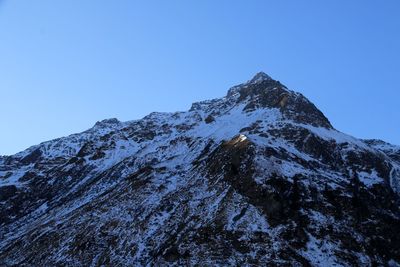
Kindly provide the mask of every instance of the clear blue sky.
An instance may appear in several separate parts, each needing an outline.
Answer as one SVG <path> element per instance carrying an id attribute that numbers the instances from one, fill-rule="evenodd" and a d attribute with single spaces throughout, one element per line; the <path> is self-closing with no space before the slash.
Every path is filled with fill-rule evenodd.
<path id="1" fill-rule="evenodd" d="M 101 119 L 116 117 L 123 121 L 140 118 L 152 111 L 173 111 L 189 109 L 191 102 L 223 96 L 230 86 L 247 80 L 258 71 L 264 71 L 290 88 L 303 93 L 321 109 L 337 129 L 360 138 L 379 138 L 400 145 L 400 1 L 396 0 L 288 1 L 268 1 L 264 0 L 240 1 L 225 0 L 207 1 L 62 0 L 0 0 L 0 154 L 12 154 L 40 142 L 85 130 Z"/>

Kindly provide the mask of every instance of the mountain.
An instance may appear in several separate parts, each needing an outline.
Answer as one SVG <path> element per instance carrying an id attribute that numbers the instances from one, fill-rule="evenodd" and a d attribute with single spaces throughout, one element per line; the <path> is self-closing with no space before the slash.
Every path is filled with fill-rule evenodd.
<path id="1" fill-rule="evenodd" d="M 258 266 L 400 266 L 400 147 L 377 140 L 360 140 L 336 130 L 320 110 L 303 95 L 290 90 L 264 73 L 259 73 L 249 81 L 231 88 L 225 97 L 193 104 L 189 111 L 172 113 L 153 113 L 139 120 L 124 122 L 113 119 L 100 121 L 87 131 L 39 144 L 15 155 L 0 157 L 0 266 Z"/>

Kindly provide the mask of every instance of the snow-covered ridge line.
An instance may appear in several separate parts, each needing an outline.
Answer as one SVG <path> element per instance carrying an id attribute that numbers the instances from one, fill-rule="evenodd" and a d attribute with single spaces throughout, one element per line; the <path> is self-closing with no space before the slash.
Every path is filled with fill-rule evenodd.
<path id="1" fill-rule="evenodd" d="M 270 265 L 323 266 L 327 264 L 342 266 L 383 266 L 400 261 L 396 240 L 400 240 L 400 211 L 397 205 L 400 181 L 400 162 L 396 147 L 379 141 L 361 140 L 334 129 L 327 118 L 305 96 L 294 92 L 262 72 L 246 83 L 231 88 L 225 97 L 194 103 L 188 112 L 153 112 L 141 119 L 124 122 L 112 118 L 100 121 L 87 131 L 46 142 L 9 157 L 0 157 L 0 265 L 9 266 L 107 266 L 148 265 L 163 266 L 220 265 L 263 266 Z"/>

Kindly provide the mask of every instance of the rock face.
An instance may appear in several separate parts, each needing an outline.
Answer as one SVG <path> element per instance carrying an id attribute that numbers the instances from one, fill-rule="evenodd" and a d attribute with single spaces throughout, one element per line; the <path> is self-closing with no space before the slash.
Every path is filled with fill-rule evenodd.
<path id="1" fill-rule="evenodd" d="M 43 143 L 12 156 L 0 157 L 0 266 L 189 266 L 193 265 L 208 266 L 398 266 L 400 262 L 400 148 L 377 140 L 360 140 L 335 130 L 327 118 L 313 104 L 300 94 L 290 90 L 264 73 L 260 73 L 248 82 L 231 88 L 226 97 L 192 104 L 190 111 L 173 113 L 153 113 L 140 120 L 123 122 L 113 119 L 101 121 L 85 132 Z"/>

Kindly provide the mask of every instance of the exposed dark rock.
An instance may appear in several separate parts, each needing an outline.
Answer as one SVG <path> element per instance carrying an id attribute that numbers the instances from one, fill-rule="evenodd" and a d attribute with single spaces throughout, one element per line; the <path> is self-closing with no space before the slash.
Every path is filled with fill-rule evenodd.
<path id="1" fill-rule="evenodd" d="M 24 164 L 29 164 L 34 163 L 39 160 L 42 155 L 40 148 L 37 148 L 29 154 L 23 158 L 21 159 L 21 163 Z"/>
<path id="2" fill-rule="evenodd" d="M 215 120 L 215 118 L 211 115 L 207 116 L 205 119 L 205 123 L 209 124 L 210 123 L 214 122 Z"/>
<path id="3" fill-rule="evenodd" d="M 17 191 L 17 189 L 15 185 L 7 185 L 9 186 L 4 186 L 0 187 L 0 201 L 5 201 L 14 196 Z"/>

